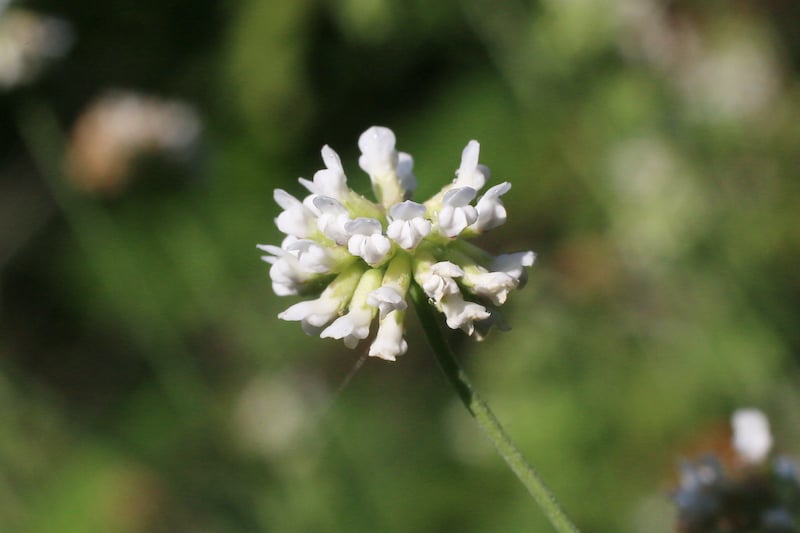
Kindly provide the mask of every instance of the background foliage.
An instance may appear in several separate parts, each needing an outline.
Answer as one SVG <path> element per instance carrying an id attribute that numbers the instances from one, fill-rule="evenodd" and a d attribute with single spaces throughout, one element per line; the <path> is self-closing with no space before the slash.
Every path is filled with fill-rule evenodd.
<path id="1" fill-rule="evenodd" d="M 533 248 L 539 254 L 527 288 L 512 297 L 505 313 L 513 329 L 477 345 L 456 334 L 452 339 L 479 388 L 578 524 L 586 531 L 671 531 L 675 517 L 669 500 L 677 458 L 727 446 L 727 417 L 737 407 L 755 405 L 769 413 L 780 449 L 799 453 L 800 291 L 800 111 L 798 6 L 790 1 L 547 0 L 492 3 L 487 1 L 311 0 L 272 2 L 30 0 L 15 6 L 61 17 L 73 27 L 74 45 L 35 80 L 0 92 L 0 529 L 4 531 L 238 531 L 325 532 L 547 531 L 540 512 L 484 442 L 445 383 L 412 321 L 408 354 L 395 364 L 369 360 L 347 381 L 360 355 L 332 341 L 310 338 L 275 315 L 295 300 L 274 297 L 255 243 L 276 243 L 274 187 L 300 194 L 296 176 L 309 177 L 322 165 L 318 150 L 325 142 L 339 151 L 354 187 L 365 192 L 369 183 L 356 166 L 358 134 L 374 123 L 394 128 L 400 149 L 414 154 L 422 198 L 451 179 L 466 141 L 477 138 L 495 181 L 509 179 L 515 189 L 505 198 L 510 221 L 481 244 L 496 252 Z M 189 163 L 140 165 L 118 195 L 92 195 L 67 182 L 62 161 L 73 125 L 91 101 L 111 88 L 181 99 L 195 108 L 204 135 Z"/>

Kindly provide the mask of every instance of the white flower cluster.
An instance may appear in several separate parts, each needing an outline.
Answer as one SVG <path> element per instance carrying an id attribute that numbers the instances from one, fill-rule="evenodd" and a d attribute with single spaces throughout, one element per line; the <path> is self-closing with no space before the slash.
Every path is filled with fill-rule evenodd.
<path id="1" fill-rule="evenodd" d="M 760 410 L 753 408 L 737 409 L 730 418 L 733 431 L 733 447 L 743 461 L 748 463 L 757 464 L 761 463 L 767 458 L 772 447 L 773 441 L 767 416 Z"/>
<path id="2" fill-rule="evenodd" d="M 279 230 L 287 235 L 280 246 L 259 245 L 270 268 L 273 289 L 279 296 L 322 292 L 317 298 L 296 303 L 278 315 L 281 319 L 300 322 L 306 333 L 340 339 L 351 349 L 369 336 L 371 324 L 377 315 L 379 326 L 368 355 L 392 361 L 407 350 L 403 327 L 407 292 L 412 281 L 420 285 L 434 306 L 444 314 L 449 327 L 480 338 L 499 318 L 494 308 L 504 303 L 512 290 L 525 283 L 525 268 L 532 265 L 536 256 L 530 251 L 493 256 L 465 240 L 505 223 L 507 213 L 500 198 L 512 187 L 507 181 L 489 188 L 473 206 L 472 203 L 489 177 L 489 168 L 478 164 L 479 144 L 473 140 L 467 144 L 454 180 L 426 202 L 420 204 L 409 199 L 416 186 L 411 155 L 395 150 L 395 134 L 385 127 L 371 127 L 357 141 L 361 152 L 358 165 L 369 175 L 378 204 L 350 190 L 337 152 L 326 146 L 321 150 L 325 168 L 316 172 L 312 180 L 300 179 L 300 183 L 311 193 L 301 201 L 279 188 L 273 195 L 283 211 L 275 220 Z"/>

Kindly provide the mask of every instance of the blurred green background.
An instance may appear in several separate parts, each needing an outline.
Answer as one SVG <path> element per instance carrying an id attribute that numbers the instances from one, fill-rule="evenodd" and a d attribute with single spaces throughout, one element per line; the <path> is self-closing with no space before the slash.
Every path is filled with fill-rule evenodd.
<path id="1" fill-rule="evenodd" d="M 352 532 L 549 531 L 540 511 L 479 434 L 436 367 L 414 319 L 409 320 L 409 352 L 395 364 L 370 359 L 348 380 L 364 347 L 352 352 L 337 342 L 307 336 L 275 315 L 298 299 L 275 297 L 255 243 L 279 243 L 273 188 L 304 194 L 296 179 L 322 167 L 318 149 L 326 142 L 339 151 L 353 187 L 366 192 L 370 183 L 357 167 L 357 136 L 374 123 L 395 129 L 399 149 L 414 155 L 421 199 L 451 179 L 467 140 L 478 139 L 494 182 L 510 180 L 509 222 L 480 241 L 493 252 L 533 249 L 539 254 L 528 284 L 504 308 L 512 330 L 477 344 L 455 333 L 451 339 L 478 387 L 583 531 L 671 531 L 675 517 L 669 498 L 677 459 L 726 444 L 729 413 L 740 406 L 758 406 L 769 415 L 779 450 L 800 454 L 799 366 L 800 318 L 800 7 L 793 1 L 540 0 L 531 2 L 356 0 L 333 1 L 39 0 L 12 4 L 0 17 L 0 75 L 14 53 L 10 16 L 20 10 L 58 19 L 34 35 L 51 46 L 25 60 L 32 73 L 7 76 L 0 93 L 0 530 L 32 532 Z M 122 90 L 181 104 L 178 125 L 157 122 L 131 150 L 85 116 L 98 98 Z M 81 150 L 96 150 L 115 170 L 93 169 Z M 172 126 L 186 129 L 182 146 L 165 140 Z M 152 157 L 132 158 L 144 146 Z"/>

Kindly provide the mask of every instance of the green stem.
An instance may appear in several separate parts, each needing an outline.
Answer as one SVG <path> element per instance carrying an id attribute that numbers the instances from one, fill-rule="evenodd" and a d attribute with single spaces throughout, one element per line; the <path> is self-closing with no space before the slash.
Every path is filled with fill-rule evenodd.
<path id="1" fill-rule="evenodd" d="M 546 515 L 556 531 L 573 533 L 579 531 L 566 515 L 555 497 L 535 470 L 527 461 L 511 440 L 487 404 L 473 388 L 466 374 L 459 364 L 446 341 L 433 308 L 424 292 L 416 283 L 412 283 L 410 290 L 421 324 L 432 347 L 439 366 L 463 403 L 504 460 L 526 488 Z"/>

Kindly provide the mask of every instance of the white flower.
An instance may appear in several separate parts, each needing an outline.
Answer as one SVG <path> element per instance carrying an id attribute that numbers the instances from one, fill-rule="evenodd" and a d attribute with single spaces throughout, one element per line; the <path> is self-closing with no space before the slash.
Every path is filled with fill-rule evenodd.
<path id="1" fill-rule="evenodd" d="M 507 181 L 489 188 L 480 199 L 476 206 L 478 216 L 476 221 L 473 226 L 477 231 L 482 232 L 495 228 L 505 223 L 507 215 L 506 210 L 500 198 L 511 189 L 511 184 Z"/>
<path id="2" fill-rule="evenodd" d="M 334 261 L 328 248 L 323 246 L 312 240 L 306 239 L 299 239 L 285 246 L 284 249 L 296 257 L 301 268 L 307 271 L 318 273 L 326 273 L 331 271 Z"/>
<path id="3" fill-rule="evenodd" d="M 304 330 L 310 329 L 309 326 L 315 328 L 321 327 L 327 324 L 338 315 L 338 311 L 341 305 L 341 301 L 335 298 L 321 296 L 318 299 L 302 301 L 291 306 L 277 316 L 281 319 L 289 321 L 301 321 Z"/>
<path id="4" fill-rule="evenodd" d="M 298 294 L 305 283 L 312 279 L 314 273 L 302 268 L 296 256 L 279 247 L 270 245 L 257 245 L 257 247 L 271 255 L 266 255 L 261 257 L 262 260 L 272 265 L 269 272 L 274 292 L 280 296 L 294 295 Z"/>
<path id="5" fill-rule="evenodd" d="M 345 228 L 346 224 L 351 221 L 348 210 L 338 201 L 333 198 L 325 196 L 316 196 L 313 200 L 313 204 L 320 212 L 317 222 L 317 227 L 324 235 L 332 240 L 337 244 L 342 245 L 346 244 L 349 238 L 349 235 Z"/>
<path id="6" fill-rule="evenodd" d="M 464 149 L 462 153 L 462 157 L 460 166 L 456 173 L 455 187 L 462 187 L 466 186 L 477 190 L 483 187 L 490 175 L 488 167 L 478 164 L 480 146 L 477 141 L 471 140 Z"/>
<path id="7" fill-rule="evenodd" d="M 404 298 L 404 294 L 402 294 L 396 289 L 392 287 L 383 286 L 369 293 L 367 303 L 372 306 L 378 308 L 381 321 L 391 312 L 397 310 L 402 310 L 406 309 L 407 305 Z"/>
<path id="8" fill-rule="evenodd" d="M 396 172 L 401 186 L 406 192 L 406 196 L 416 190 L 417 182 L 415 175 L 413 173 L 413 159 L 410 154 L 403 152 L 399 152 Z"/>
<path id="9" fill-rule="evenodd" d="M 424 218 L 426 210 L 425 205 L 410 201 L 406 201 L 393 205 L 390 210 L 388 219 L 389 223 L 386 233 L 388 237 L 395 241 L 404 249 L 410 250 L 416 247 L 431 231 L 431 222 Z"/>
<path id="10" fill-rule="evenodd" d="M 447 295 L 455 294 L 460 292 L 459 288 L 454 278 L 463 276 L 464 272 L 460 267 L 448 261 L 444 261 L 433 264 L 427 271 L 419 271 L 418 281 L 427 295 L 438 303 Z"/>
<path id="11" fill-rule="evenodd" d="M 482 306 L 476 303 L 464 300 L 460 292 L 449 294 L 444 298 L 440 302 L 441 311 L 445 314 L 448 327 L 452 329 L 461 329 L 471 336 L 474 331 L 474 322 L 486 319 L 490 317 L 490 313 Z"/>
<path id="12" fill-rule="evenodd" d="M 359 166 L 370 175 L 374 191 L 379 201 L 387 208 L 404 199 L 408 193 L 416 187 L 416 180 L 412 172 L 413 160 L 409 154 L 398 153 L 395 148 L 396 139 L 393 132 L 387 128 L 381 127 L 371 127 L 361 135 L 358 141 L 358 145 L 362 153 L 359 159 Z"/>
<path id="13" fill-rule="evenodd" d="M 373 177 L 380 177 L 394 173 L 398 162 L 398 155 L 395 149 L 396 138 L 393 132 L 389 128 L 375 126 L 368 129 L 359 137 L 358 146 L 362 153 L 359 159 L 359 167 Z"/>
<path id="14" fill-rule="evenodd" d="M 276 219 L 276 225 L 281 232 L 288 235 L 292 235 L 302 238 L 308 237 L 315 230 L 315 222 L 316 216 L 309 208 L 300 201 L 282 189 L 276 189 L 274 192 L 274 200 L 284 209 Z"/>
<path id="15" fill-rule="evenodd" d="M 0 90 L 11 89 L 31 81 L 37 77 L 43 69 L 53 61 L 65 55 L 73 45 L 75 39 L 74 30 L 70 23 L 62 19 L 43 15 L 18 7 L 5 11 L 10 0 L 0 0 Z"/>
<path id="16" fill-rule="evenodd" d="M 350 236 L 348 242 L 348 249 L 351 254 L 360 257 L 365 260 L 368 265 L 375 266 L 383 262 L 391 249 L 391 243 L 388 238 L 383 235 L 381 225 L 379 221 L 371 218 L 366 218 L 360 217 L 345 224 L 345 230 Z"/>
<path id="17" fill-rule="evenodd" d="M 273 262 L 269 272 L 274 292 L 280 296 L 296 295 L 300 293 L 300 290 L 311 277 L 311 275 L 300 270 L 296 263 L 283 258 L 280 258 Z"/>
<path id="18" fill-rule="evenodd" d="M 394 310 L 381 319 L 378 331 L 374 340 L 369 349 L 369 355 L 391 361 L 395 361 L 397 356 L 404 354 L 407 350 L 407 343 L 403 336 L 403 326 L 404 312 L 401 310 Z"/>
<path id="19" fill-rule="evenodd" d="M 762 463 L 769 453 L 773 442 L 768 419 L 759 409 L 750 408 L 748 409 L 740 409 L 734 412 L 731 419 L 733 430 L 733 447 L 743 460 L 749 463 Z"/>
<path id="20" fill-rule="evenodd" d="M 320 334 L 320 338 L 329 338 L 342 339 L 348 348 L 355 348 L 360 341 L 366 338 L 369 334 L 370 324 L 372 320 L 373 316 L 369 311 L 362 309 L 353 309 L 345 315 L 338 318 Z"/>
<path id="21" fill-rule="evenodd" d="M 369 328 L 375 313 L 376 309 L 367 303 L 368 295 L 379 286 L 382 278 L 382 272 L 376 269 L 371 269 L 362 275 L 353 293 L 348 313 L 338 318 L 319 335 L 323 338 L 329 338 L 342 339 L 347 347 L 354 348 L 358 343 L 369 335 Z"/>
<path id="22" fill-rule="evenodd" d="M 345 202 L 350 194 L 350 190 L 347 185 L 347 181 L 338 154 L 332 149 L 326 145 L 322 148 L 321 154 L 327 169 L 320 170 L 315 173 L 312 182 L 303 178 L 299 178 L 300 183 L 315 195 L 326 196 L 333 198 L 343 203 Z"/>
<path id="23" fill-rule="evenodd" d="M 473 292 L 479 296 L 487 298 L 493 305 L 498 306 L 504 304 L 507 299 L 509 292 L 517 287 L 518 281 L 508 274 L 503 272 L 491 272 L 479 266 L 464 267 L 463 283 Z"/>
<path id="24" fill-rule="evenodd" d="M 345 270 L 333 280 L 317 299 L 303 301 L 291 306 L 277 316 L 282 319 L 289 321 L 300 321 L 304 331 L 311 334 L 335 318 L 348 304 L 362 276 L 363 268 L 356 265 Z"/>
<path id="25" fill-rule="evenodd" d="M 491 270 L 506 273 L 514 279 L 521 285 L 524 281 L 525 272 L 524 267 L 529 267 L 533 265 L 536 255 L 531 251 L 525 251 L 508 254 L 502 254 L 496 257 L 492 263 Z"/>
<path id="26" fill-rule="evenodd" d="M 476 190 L 471 187 L 461 187 L 452 189 L 446 192 L 443 199 L 441 208 L 438 215 L 438 223 L 440 232 L 447 237 L 453 238 L 457 236 L 466 228 L 475 222 L 477 218 L 477 209 L 468 203 L 476 196 Z"/>
<path id="27" fill-rule="evenodd" d="M 321 150 L 325 168 L 315 173 L 312 181 L 299 179 L 310 194 L 301 200 L 278 188 L 273 196 L 283 210 L 275 220 L 278 227 L 286 236 L 280 246 L 258 245 L 266 254 L 262 259 L 271 264 L 270 275 L 276 295 L 309 294 L 328 283 L 318 298 L 294 304 L 278 315 L 281 319 L 300 321 L 307 334 L 319 333 L 320 337 L 340 339 L 351 349 L 369 336 L 372 322 L 380 322 L 368 355 L 392 361 L 408 350 L 403 327 L 409 287 L 413 281 L 423 290 L 450 328 L 462 330 L 480 340 L 492 326 L 507 329 L 495 307 L 505 303 L 510 292 L 525 283 L 525 268 L 532 265 L 536 256 L 530 251 L 493 256 L 465 240 L 505 223 L 507 213 L 501 198 L 512 187 L 507 181 L 489 188 L 474 205 L 470 205 L 489 177 L 489 169 L 478 164 L 480 146 L 471 140 L 463 151 L 456 178 L 423 204 L 409 200 L 416 185 L 411 155 L 397 151 L 395 133 L 384 127 L 371 127 L 359 137 L 359 167 L 369 174 L 378 202 L 374 202 L 349 189 L 339 156 L 327 145 Z M 493 305 L 489 310 L 474 299 Z"/>

